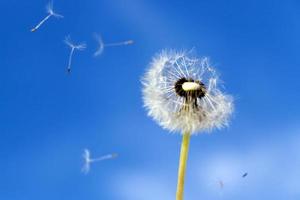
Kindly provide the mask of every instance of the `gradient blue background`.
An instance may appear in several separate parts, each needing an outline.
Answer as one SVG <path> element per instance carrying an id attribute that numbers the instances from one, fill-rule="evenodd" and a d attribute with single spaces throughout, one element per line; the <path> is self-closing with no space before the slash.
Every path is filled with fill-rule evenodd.
<path id="1" fill-rule="evenodd" d="M 179 134 L 171 134 L 163 130 L 147 116 L 142 104 L 140 79 L 153 55 L 165 48 L 182 49 L 193 49 L 200 56 L 209 56 L 214 66 L 218 69 L 229 93 L 235 97 L 235 112 L 229 128 L 193 137 L 191 143 L 185 194 L 187 200 L 210 199 L 250 200 L 255 199 L 295 200 L 300 198 L 300 153 L 299 96 L 300 5 L 298 1 L 261 0 L 251 1 L 228 0 L 196 1 L 174 1 L 110 0 L 104 1 L 90 0 L 84 1 L 74 0 L 54 1 L 55 11 L 64 15 L 64 19 L 51 18 L 34 34 L 29 30 L 45 16 L 46 0 L 1 0 L 0 5 L 0 157 L 0 200 L 36 200 L 95 199 L 118 200 L 174 200 L 176 186 L 178 157 L 181 138 Z M 62 41 L 68 33 L 76 41 L 87 41 L 88 48 L 82 52 L 75 52 L 72 75 L 65 74 L 69 49 Z M 94 157 L 114 152 L 119 154 L 119 158 L 93 164 L 88 175 L 81 174 L 83 148 L 89 148 Z M 92 55 L 97 47 L 92 36 L 94 32 L 101 33 L 106 43 L 130 39 L 135 41 L 134 45 L 106 49 L 101 57 L 94 59 Z M 224 188 L 220 188 L 218 181 L 224 181 Z M 244 172 L 250 173 L 245 179 L 241 177 Z"/>

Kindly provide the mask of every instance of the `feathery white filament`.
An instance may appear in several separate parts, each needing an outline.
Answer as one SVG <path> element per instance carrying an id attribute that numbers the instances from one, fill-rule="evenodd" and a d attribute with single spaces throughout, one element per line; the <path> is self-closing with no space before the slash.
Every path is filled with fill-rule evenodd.
<path id="1" fill-rule="evenodd" d="M 50 1 L 47 6 L 47 11 L 48 15 L 38 23 L 35 27 L 31 29 L 31 32 L 33 32 L 37 30 L 42 25 L 52 16 L 56 17 L 57 18 L 63 18 L 63 16 L 59 14 L 54 12 L 53 7 L 53 3 L 54 2 Z"/>
<path id="2" fill-rule="evenodd" d="M 102 54 L 103 52 L 105 47 L 108 47 L 121 46 L 133 44 L 133 40 L 121 41 L 122 42 L 108 43 L 104 43 L 103 39 L 102 39 L 101 35 L 95 34 L 95 39 L 96 39 L 98 43 L 98 47 L 95 53 L 94 54 L 95 58 L 96 57 Z"/>
<path id="3" fill-rule="evenodd" d="M 194 134 L 204 131 L 209 131 L 215 128 L 220 128 L 228 125 L 228 120 L 233 110 L 233 98 L 221 91 L 217 85 L 219 77 L 217 76 L 215 71 L 210 65 L 207 58 L 192 58 L 187 52 L 164 51 L 154 57 L 149 69 L 144 76 L 142 80 L 143 86 L 143 95 L 144 105 L 148 111 L 148 115 L 158 122 L 162 127 L 171 131 L 180 132 L 188 131 Z M 180 96 L 175 89 L 175 83 L 184 77 L 187 81 L 182 84 L 182 90 L 190 94 L 202 87 L 200 82 L 204 85 L 203 96 L 194 97 L 192 96 Z"/>
<path id="4" fill-rule="evenodd" d="M 71 67 L 73 55 L 75 50 L 81 50 L 81 51 L 85 49 L 86 48 L 86 44 L 85 43 L 77 44 L 77 45 L 72 42 L 70 36 L 68 36 L 66 37 L 64 42 L 71 48 L 68 61 L 67 71 L 70 73 L 71 71 Z"/>

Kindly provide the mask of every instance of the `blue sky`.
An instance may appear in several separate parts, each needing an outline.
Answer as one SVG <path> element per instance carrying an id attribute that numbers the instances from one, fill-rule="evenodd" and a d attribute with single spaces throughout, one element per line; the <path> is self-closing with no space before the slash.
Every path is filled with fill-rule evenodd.
<path id="1" fill-rule="evenodd" d="M 0 18 L 0 156 L 0 199 L 20 200 L 53 199 L 163 200 L 174 199 L 176 187 L 177 167 L 181 137 L 177 134 L 171 134 L 163 130 L 147 116 L 142 104 L 140 79 L 154 55 L 163 49 L 194 49 L 198 56 L 209 56 L 213 65 L 217 68 L 226 87 L 226 91 L 235 97 L 235 113 L 228 128 L 192 137 L 185 192 L 186 199 L 263 199 L 299 199 L 300 133 L 299 120 L 300 112 L 298 91 L 300 87 L 299 76 L 300 29 L 299 18 L 300 3 L 296 1 L 256 0 L 252 1 L 222 0 L 202 1 L 175 1 L 112 0 L 102 1 L 56 0 L 54 4 L 55 10 L 64 15 L 63 19 L 51 19 L 33 34 L 29 30 L 45 16 L 45 0 L 18 1 L 14 0 L 2 0 Z M 89 148 L 94 156 L 115 152 L 119 154 L 118 159 L 93 164 L 89 175 L 81 174 L 82 160 L 81 155 L 84 148 Z M 99 59 L 92 56 L 97 46 L 93 38 L 94 32 L 101 33 L 106 43 L 131 39 L 135 41 L 134 45 L 106 49 Z M 65 36 L 70 35 L 74 41 L 87 42 L 87 50 L 74 54 L 72 75 L 65 74 L 69 50 L 63 42 Z M 218 185 L 219 179 L 225 183 L 222 190 Z M 250 173 L 246 178 L 240 178 L 244 172 Z"/>

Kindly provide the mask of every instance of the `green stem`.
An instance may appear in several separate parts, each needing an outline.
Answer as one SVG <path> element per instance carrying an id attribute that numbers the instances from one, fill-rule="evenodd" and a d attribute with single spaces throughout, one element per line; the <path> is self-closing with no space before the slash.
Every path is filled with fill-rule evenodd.
<path id="1" fill-rule="evenodd" d="M 178 173 L 177 191 L 176 194 L 176 200 L 183 200 L 184 184 L 186 167 L 188 155 L 189 146 L 190 138 L 190 133 L 186 132 L 183 135 L 181 147 L 180 157 Z"/>

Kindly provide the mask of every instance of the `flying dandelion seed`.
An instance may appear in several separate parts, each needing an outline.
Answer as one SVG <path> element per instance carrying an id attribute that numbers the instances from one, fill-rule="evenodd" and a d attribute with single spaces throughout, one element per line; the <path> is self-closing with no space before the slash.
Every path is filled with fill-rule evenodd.
<path id="1" fill-rule="evenodd" d="M 129 45 L 133 44 L 133 40 L 129 40 L 120 42 L 112 43 L 108 43 L 106 44 L 104 43 L 102 38 L 101 35 L 95 34 L 94 36 L 98 43 L 98 47 L 95 53 L 94 54 L 95 58 L 96 57 L 102 54 L 103 52 L 105 47 L 109 47 L 122 46 Z"/>
<path id="2" fill-rule="evenodd" d="M 226 181 L 225 181 L 222 179 L 213 179 L 215 180 L 210 181 L 208 185 L 207 186 L 211 189 L 212 189 L 216 192 L 217 192 L 221 200 L 223 196 L 223 190 L 225 189 Z"/>
<path id="3" fill-rule="evenodd" d="M 77 44 L 77 45 L 72 42 L 70 36 L 67 36 L 64 41 L 71 49 L 69 56 L 67 70 L 68 73 L 71 73 L 71 67 L 73 55 L 75 50 L 79 50 L 81 51 L 85 49 L 86 48 L 86 44 L 85 43 Z"/>
<path id="4" fill-rule="evenodd" d="M 88 149 L 84 149 L 83 157 L 84 161 L 84 166 L 83 164 L 82 172 L 86 174 L 90 171 L 90 167 L 91 163 L 96 162 L 102 161 L 104 160 L 113 159 L 117 157 L 119 155 L 115 153 L 111 154 L 109 154 L 96 158 L 91 158 L 91 155 L 89 150 Z"/>
<path id="5" fill-rule="evenodd" d="M 243 174 L 242 177 L 243 178 L 244 178 L 249 174 L 247 172 Z"/>
<path id="6" fill-rule="evenodd" d="M 148 115 L 152 117 L 155 121 L 165 129 L 174 132 L 182 132 L 183 137 L 181 147 L 176 198 L 178 200 L 183 200 L 183 190 L 185 173 L 190 137 L 192 134 L 196 134 L 200 132 L 209 131 L 215 128 L 221 128 L 228 125 L 228 120 L 233 110 L 233 102 L 232 97 L 222 92 L 218 87 L 219 79 L 215 70 L 210 65 L 207 58 L 203 58 L 199 59 L 190 57 L 186 52 L 164 51 L 154 58 L 149 68 L 142 80 L 143 86 L 143 98 L 145 107 L 148 111 Z"/>
<path id="7" fill-rule="evenodd" d="M 223 180 L 219 180 L 218 182 L 219 190 L 220 188 L 219 194 L 219 198 L 222 199 L 223 199 L 223 190 L 225 185 Z"/>
<path id="8" fill-rule="evenodd" d="M 48 15 L 38 23 L 35 27 L 31 29 L 31 32 L 34 32 L 43 24 L 52 16 L 58 18 L 63 18 L 63 16 L 54 12 L 53 7 L 53 3 L 51 0 L 46 7 Z"/>
<path id="9" fill-rule="evenodd" d="M 221 180 L 218 181 L 218 182 L 220 189 L 223 189 L 224 187 L 224 182 Z"/>

